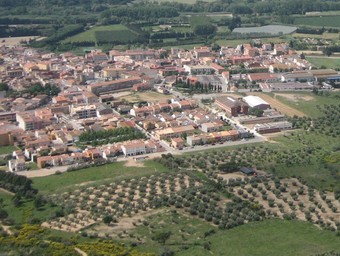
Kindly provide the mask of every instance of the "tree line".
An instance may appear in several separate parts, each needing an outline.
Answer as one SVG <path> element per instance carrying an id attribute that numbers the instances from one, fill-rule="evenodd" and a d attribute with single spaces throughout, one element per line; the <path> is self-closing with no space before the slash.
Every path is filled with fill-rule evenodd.
<path id="1" fill-rule="evenodd" d="M 132 127 L 119 127 L 121 128 L 109 129 L 111 130 L 95 131 L 89 131 L 82 133 L 79 137 L 79 141 L 82 142 L 88 142 L 112 139 L 116 142 L 124 141 L 128 140 L 139 139 L 145 138 L 145 135 L 140 131 L 139 131 Z"/>
<path id="2" fill-rule="evenodd" d="M 19 196 L 30 197 L 28 198 L 34 197 L 37 193 L 38 191 L 32 187 L 32 180 L 31 180 L 24 176 L 17 175 L 13 173 L 9 172 L 0 172 L 0 187 L 12 192 Z"/>

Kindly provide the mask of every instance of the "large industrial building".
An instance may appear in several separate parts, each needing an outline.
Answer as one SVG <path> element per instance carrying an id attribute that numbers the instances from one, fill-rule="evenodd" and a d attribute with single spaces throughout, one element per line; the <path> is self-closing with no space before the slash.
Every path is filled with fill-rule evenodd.
<path id="1" fill-rule="evenodd" d="M 232 116 L 236 116 L 239 114 L 248 114 L 248 105 L 241 101 L 231 97 L 221 96 L 223 97 L 217 97 L 215 101 L 215 104 L 220 108 L 225 111 L 228 115 Z"/>
<path id="2" fill-rule="evenodd" d="M 254 108 L 262 109 L 263 110 L 271 108 L 270 104 L 265 101 L 261 98 L 257 96 L 253 96 L 252 95 L 244 97 L 243 96 L 243 101 L 247 103 L 249 107 Z"/>

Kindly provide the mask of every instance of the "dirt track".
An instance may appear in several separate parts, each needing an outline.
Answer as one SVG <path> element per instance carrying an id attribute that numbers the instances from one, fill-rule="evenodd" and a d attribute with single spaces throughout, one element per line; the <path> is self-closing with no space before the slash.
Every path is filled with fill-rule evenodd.
<path id="1" fill-rule="evenodd" d="M 261 93 L 252 92 L 251 95 L 255 95 L 260 97 L 264 100 L 268 102 L 271 106 L 279 111 L 284 114 L 289 116 L 293 116 L 295 115 L 301 117 L 306 115 L 302 112 L 284 104 L 278 100 L 268 95 Z"/>

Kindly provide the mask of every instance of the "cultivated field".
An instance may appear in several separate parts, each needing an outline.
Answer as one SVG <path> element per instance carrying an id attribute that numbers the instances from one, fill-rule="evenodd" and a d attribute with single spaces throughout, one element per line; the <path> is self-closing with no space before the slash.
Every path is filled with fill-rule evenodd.
<path id="1" fill-rule="evenodd" d="M 310 117 L 319 117 L 321 113 L 317 106 L 330 105 L 335 104 L 335 105 L 339 104 L 339 100 L 340 94 L 339 92 L 331 92 L 333 93 L 326 92 L 324 96 L 316 95 L 306 92 L 297 92 L 295 93 L 278 93 L 280 94 L 275 93 L 275 100 L 280 103 L 284 105 L 294 109 L 297 111 L 301 112 Z M 267 95 L 267 98 L 272 97 Z M 265 94 L 260 94 L 263 95 Z"/>
<path id="2" fill-rule="evenodd" d="M 271 106 L 271 107 L 276 109 L 282 113 L 289 116 L 293 116 L 295 115 L 300 117 L 305 116 L 305 113 L 294 108 L 290 106 L 283 103 L 274 97 L 271 96 L 267 94 L 262 93 L 252 92 L 251 95 L 255 95 L 260 97 L 264 100 L 268 102 Z"/>
<path id="3" fill-rule="evenodd" d="M 112 25 L 108 26 L 102 26 L 94 27 L 86 31 L 76 35 L 68 38 L 63 41 L 64 43 L 71 42 L 75 42 L 90 41 L 94 42 L 103 41 L 107 42 L 110 41 L 117 41 L 128 42 L 128 41 L 136 39 L 138 35 L 136 32 L 132 31 L 125 26 L 123 25 Z"/>
<path id="4" fill-rule="evenodd" d="M 319 68 L 323 67 L 336 69 L 340 69 L 340 57 L 329 57 L 307 56 L 306 59 L 312 64 L 316 67 Z"/>
<path id="5" fill-rule="evenodd" d="M 323 39 L 338 40 L 339 36 L 338 33 L 326 33 L 326 32 L 320 35 L 316 34 L 309 34 L 295 33 L 291 34 L 291 37 L 302 38 L 312 38 Z"/>
<path id="6" fill-rule="evenodd" d="M 321 26 L 330 27 L 340 27 L 340 15 L 330 16 L 324 16 L 320 15 L 319 17 L 314 16 L 310 17 L 306 16 L 307 17 L 296 17 L 294 20 L 294 24 L 299 25 L 314 26 L 323 27 Z"/>
<path id="7" fill-rule="evenodd" d="M 24 37 L 14 37 L 4 38 L 0 38 L 0 46 L 4 45 L 8 45 L 12 46 L 15 45 L 19 45 L 22 43 L 20 42 L 26 41 L 28 42 L 29 40 L 38 39 L 42 37 L 36 36 L 26 36 Z"/>
<path id="8" fill-rule="evenodd" d="M 293 32 L 298 28 L 289 26 L 273 25 L 266 25 L 268 26 L 256 27 L 251 27 L 239 28 L 235 28 L 233 31 L 233 33 L 239 33 L 243 34 L 256 33 L 275 34 L 275 35 L 282 34 L 289 34 Z"/>
<path id="9" fill-rule="evenodd" d="M 139 168 L 126 166 L 126 162 L 116 162 L 111 164 L 107 164 L 103 166 L 93 167 L 88 168 L 72 172 L 67 172 L 57 175 L 49 175 L 51 176 L 32 178 L 34 187 L 38 189 L 43 192 L 48 193 L 59 191 L 64 191 L 70 189 L 74 189 L 74 186 L 78 186 L 88 184 L 98 184 L 107 183 L 114 180 L 118 180 L 128 178 L 136 177 L 140 177 L 144 175 L 149 175 L 164 172 L 168 170 L 165 167 L 159 164 L 152 161 L 144 161 L 144 166 Z"/>

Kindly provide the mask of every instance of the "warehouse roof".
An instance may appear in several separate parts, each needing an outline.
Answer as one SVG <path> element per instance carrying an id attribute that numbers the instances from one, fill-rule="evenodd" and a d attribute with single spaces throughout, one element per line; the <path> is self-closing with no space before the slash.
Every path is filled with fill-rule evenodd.
<path id="1" fill-rule="evenodd" d="M 258 96 L 254 96 L 250 95 L 251 96 L 247 96 L 242 99 L 251 107 L 255 107 L 261 105 L 271 105 L 259 97 Z"/>

